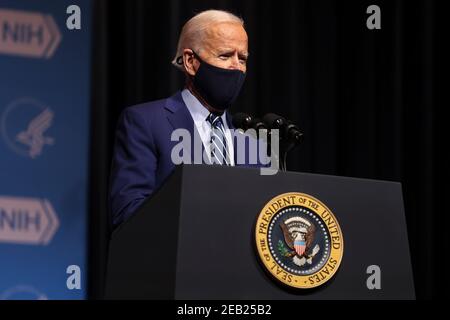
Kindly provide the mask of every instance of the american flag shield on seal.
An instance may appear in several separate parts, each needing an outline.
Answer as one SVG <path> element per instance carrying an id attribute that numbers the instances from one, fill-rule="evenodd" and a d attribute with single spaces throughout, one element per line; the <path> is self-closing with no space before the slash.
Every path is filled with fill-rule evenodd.
<path id="1" fill-rule="evenodd" d="M 294 246 L 296 253 L 300 256 L 302 256 L 303 255 L 305 251 L 306 245 L 305 241 L 301 241 L 297 240 L 295 241 L 294 242 Z"/>

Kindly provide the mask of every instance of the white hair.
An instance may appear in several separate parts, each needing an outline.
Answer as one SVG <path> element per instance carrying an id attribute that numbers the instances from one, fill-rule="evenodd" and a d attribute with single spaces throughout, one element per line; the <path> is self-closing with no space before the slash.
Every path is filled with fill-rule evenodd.
<path id="1" fill-rule="evenodd" d="M 210 25 L 219 23 L 230 22 L 238 23 L 243 26 L 245 22 L 241 18 L 229 12 L 220 10 L 207 10 L 197 14 L 185 23 L 182 29 L 179 37 L 176 55 L 172 61 L 172 64 L 182 71 L 184 71 L 183 65 L 177 64 L 178 59 L 183 56 L 183 50 L 189 48 L 194 50 L 198 53 L 201 49 L 204 38 L 205 32 Z"/>

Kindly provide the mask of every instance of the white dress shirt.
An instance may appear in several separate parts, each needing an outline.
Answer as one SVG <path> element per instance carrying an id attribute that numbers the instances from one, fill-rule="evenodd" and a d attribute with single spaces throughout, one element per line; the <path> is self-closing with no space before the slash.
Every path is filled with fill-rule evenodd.
<path id="1" fill-rule="evenodd" d="M 203 106 L 201 102 L 187 89 L 184 89 L 181 93 L 183 100 L 187 107 L 194 121 L 195 126 L 199 134 L 207 154 L 211 163 L 211 142 L 210 142 L 212 131 L 212 125 L 207 119 L 210 113 L 207 108 Z M 234 167 L 234 150 L 232 142 L 232 136 L 230 131 L 228 127 L 226 116 L 226 112 L 224 112 L 221 117 L 224 126 L 226 142 L 227 142 L 227 151 L 230 157 L 230 165 Z"/>

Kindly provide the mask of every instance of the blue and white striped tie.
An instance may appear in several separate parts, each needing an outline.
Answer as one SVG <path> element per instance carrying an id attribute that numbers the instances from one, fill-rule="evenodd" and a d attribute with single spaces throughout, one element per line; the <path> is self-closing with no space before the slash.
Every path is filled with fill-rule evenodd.
<path id="1" fill-rule="evenodd" d="M 228 153 L 226 136 L 225 135 L 224 127 L 221 116 L 211 113 L 206 120 L 211 124 L 211 137 L 210 141 L 211 149 L 211 162 L 214 164 L 226 165 L 230 165 L 229 153 Z"/>

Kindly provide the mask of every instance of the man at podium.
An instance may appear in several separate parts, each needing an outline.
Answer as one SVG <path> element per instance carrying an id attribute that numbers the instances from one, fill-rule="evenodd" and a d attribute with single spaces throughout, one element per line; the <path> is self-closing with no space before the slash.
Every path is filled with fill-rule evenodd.
<path id="1" fill-rule="evenodd" d="M 174 66 L 184 73 L 186 77 L 185 88 L 166 99 L 144 103 L 126 108 L 121 115 L 118 123 L 112 163 L 110 193 L 110 204 L 113 224 L 117 226 L 131 216 L 147 197 L 160 187 L 175 168 L 172 151 L 176 143 L 172 138 L 173 130 L 186 129 L 192 139 L 196 137 L 201 141 L 202 163 L 232 166 L 240 164 L 251 166 L 260 166 L 261 162 L 251 165 L 247 153 L 254 149 L 244 148 L 244 154 L 238 154 L 234 137 L 231 132 L 233 128 L 230 115 L 226 110 L 233 104 L 239 93 L 245 79 L 248 54 L 248 40 L 242 19 L 226 11 L 208 10 L 196 15 L 184 24 L 179 38 L 177 52 L 172 62 Z M 194 163 L 192 153 L 189 160 Z M 239 158 L 244 161 L 235 161 Z"/>

